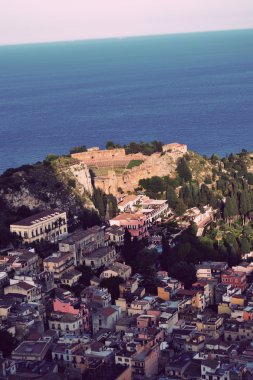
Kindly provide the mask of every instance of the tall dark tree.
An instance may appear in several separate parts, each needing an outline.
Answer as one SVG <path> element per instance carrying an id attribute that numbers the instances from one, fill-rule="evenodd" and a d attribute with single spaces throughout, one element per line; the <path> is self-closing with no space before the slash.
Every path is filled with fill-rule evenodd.
<path id="1" fill-rule="evenodd" d="M 120 291 L 119 290 L 119 285 L 125 281 L 120 277 L 111 277 L 109 278 L 105 278 L 101 281 L 100 286 L 104 288 L 107 288 L 110 294 L 111 294 L 113 304 L 115 301 L 115 300 L 119 298 Z"/>
<path id="2" fill-rule="evenodd" d="M 180 159 L 179 159 L 177 167 L 177 172 L 180 178 L 185 182 L 190 182 L 192 180 L 192 176 L 191 171 L 185 158 L 184 157 Z"/>
<path id="3" fill-rule="evenodd" d="M 166 199 L 167 197 L 169 208 L 170 206 L 173 210 L 175 208 L 177 200 L 177 196 L 173 187 L 169 185 L 168 184 L 166 191 Z"/>
<path id="4" fill-rule="evenodd" d="M 196 269 L 194 265 L 193 264 L 189 264 L 185 262 L 178 262 L 172 266 L 170 272 L 171 276 L 175 278 L 184 283 L 185 288 L 190 288 L 192 284 L 196 281 Z"/>
<path id="5" fill-rule="evenodd" d="M 133 259 L 134 255 L 132 249 L 132 239 L 131 234 L 126 227 L 124 237 L 124 244 L 122 250 L 122 254 L 126 263 L 127 264 L 131 263 Z"/>
<path id="6" fill-rule="evenodd" d="M 92 199 L 93 199 L 93 202 L 100 215 L 102 219 L 105 219 L 106 211 L 106 199 L 105 195 L 101 189 L 97 188 L 95 188 L 94 191 Z"/>
<path id="7" fill-rule="evenodd" d="M 15 340 L 9 332 L 5 330 L 0 330 L 0 351 L 2 351 L 3 355 L 3 357 L 6 357 L 10 355 L 12 351 L 15 347 Z"/>

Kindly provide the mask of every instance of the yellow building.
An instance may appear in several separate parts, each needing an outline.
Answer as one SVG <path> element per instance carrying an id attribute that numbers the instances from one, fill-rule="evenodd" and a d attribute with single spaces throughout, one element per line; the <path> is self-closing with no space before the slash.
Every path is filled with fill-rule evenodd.
<path id="1" fill-rule="evenodd" d="M 8 286 L 4 288 L 4 293 L 5 295 L 9 294 L 13 294 L 16 295 L 16 294 L 24 296 L 28 302 L 33 302 L 37 301 L 41 299 L 41 293 L 39 288 L 26 282 L 22 281 L 21 281 L 14 284 Z"/>
<path id="2" fill-rule="evenodd" d="M 199 332 L 201 332 L 210 337 L 214 339 L 218 339 L 223 333 L 223 318 L 219 316 L 215 316 L 217 317 L 209 317 L 202 319 L 204 320 L 198 321 L 196 322 L 196 326 Z"/>
<path id="3" fill-rule="evenodd" d="M 245 305 L 245 297 L 243 295 L 239 294 L 234 294 L 233 296 L 232 294 L 231 301 L 231 305 L 236 305 L 244 307 Z"/>
<path id="4" fill-rule="evenodd" d="M 228 302 L 221 302 L 220 304 L 219 302 L 218 309 L 218 314 L 226 314 L 231 315 L 230 303 Z"/>
<path id="5" fill-rule="evenodd" d="M 31 243 L 35 241 L 39 242 L 43 240 L 56 241 L 58 240 L 59 236 L 67 234 L 67 219 L 66 212 L 56 209 L 42 212 L 21 220 L 17 222 L 10 225 L 10 231 L 21 237 L 25 243 Z"/>
<path id="6" fill-rule="evenodd" d="M 170 288 L 167 286 L 160 287 L 162 286 L 158 287 L 157 286 L 157 290 L 158 296 L 159 298 L 165 301 L 168 301 L 170 298 Z"/>

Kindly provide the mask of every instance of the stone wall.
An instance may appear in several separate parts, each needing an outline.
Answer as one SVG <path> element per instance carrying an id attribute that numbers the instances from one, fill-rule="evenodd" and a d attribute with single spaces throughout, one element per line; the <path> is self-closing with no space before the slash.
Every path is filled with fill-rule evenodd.
<path id="1" fill-rule="evenodd" d="M 108 170 L 107 175 L 94 177 L 94 183 L 95 187 L 100 188 L 106 193 L 110 193 L 114 195 L 118 195 L 118 189 L 121 188 L 125 192 L 131 192 L 138 187 L 140 179 L 149 178 L 156 176 L 164 176 L 168 175 L 172 177 L 176 175 L 176 170 L 178 158 L 182 157 L 187 151 L 187 145 L 174 143 L 165 145 L 162 153 L 155 153 L 150 156 L 146 156 L 141 153 L 136 154 L 126 155 L 124 149 L 105 150 L 105 151 L 96 150 L 88 152 L 73 154 L 72 157 L 80 160 L 89 166 L 106 167 L 112 167 Z M 117 174 L 114 169 L 120 161 L 120 167 L 125 166 L 121 163 L 127 163 L 132 160 L 140 160 L 144 161 L 142 164 L 131 169 L 126 170 L 121 174 Z"/>
<path id="2" fill-rule="evenodd" d="M 121 148 L 120 149 L 104 150 L 93 150 L 85 152 L 72 154 L 71 157 L 80 160 L 86 164 L 89 165 L 96 165 L 96 162 L 105 161 L 123 160 L 126 158 L 125 149 Z"/>
<path id="3" fill-rule="evenodd" d="M 169 153 L 162 154 L 156 153 L 145 159 L 144 163 L 139 166 L 135 167 L 130 170 L 126 170 L 122 175 L 116 175 L 115 171 L 113 170 L 108 171 L 108 176 L 99 176 L 94 178 L 94 185 L 100 188 L 107 193 L 111 193 L 118 196 L 118 189 L 121 188 L 125 192 L 132 191 L 139 186 L 139 180 L 145 178 L 150 178 L 154 176 L 164 176 L 168 175 L 172 177 L 176 176 L 176 170 L 178 158 L 182 156 L 182 153 L 181 155 L 177 153 L 176 155 Z"/>
<path id="4" fill-rule="evenodd" d="M 136 159 L 144 160 L 148 157 L 141 153 L 133 154 L 126 155 L 125 149 L 121 148 L 120 149 L 102 150 L 93 150 L 85 152 L 72 154 L 71 157 L 79 160 L 89 166 L 106 167 L 112 166 L 117 167 L 123 167 L 128 165 L 131 160 Z"/>

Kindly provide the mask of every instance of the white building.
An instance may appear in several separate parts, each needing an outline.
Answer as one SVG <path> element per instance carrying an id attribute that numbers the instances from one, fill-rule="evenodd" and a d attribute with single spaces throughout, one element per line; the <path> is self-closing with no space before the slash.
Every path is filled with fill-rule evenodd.
<path id="1" fill-rule="evenodd" d="M 132 270 L 130 266 L 122 263 L 116 262 L 114 263 L 101 273 L 101 278 L 120 277 L 126 280 L 131 276 Z"/>
<path id="2" fill-rule="evenodd" d="M 31 243 L 36 241 L 38 242 L 43 240 L 56 241 L 58 240 L 60 236 L 68 233 L 67 224 L 67 217 L 66 212 L 56 209 L 54 210 L 48 210 L 28 217 L 10 225 L 10 231 L 21 237 L 25 243 Z"/>

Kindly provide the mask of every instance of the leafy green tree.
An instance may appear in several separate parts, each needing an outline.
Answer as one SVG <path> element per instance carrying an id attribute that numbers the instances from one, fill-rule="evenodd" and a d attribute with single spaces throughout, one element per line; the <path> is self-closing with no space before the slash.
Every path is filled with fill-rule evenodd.
<path id="1" fill-rule="evenodd" d="M 25 218 L 26 218 L 32 215 L 32 212 L 29 207 L 28 207 L 24 205 L 20 206 L 17 210 L 17 214 L 18 218 L 22 219 Z"/>
<path id="2" fill-rule="evenodd" d="M 57 159 L 58 157 L 59 156 L 53 153 L 50 154 L 48 154 L 45 159 L 45 161 L 50 162 L 51 162 Z"/>
<path id="3" fill-rule="evenodd" d="M 246 254 L 250 252 L 251 248 L 251 247 L 250 243 L 246 237 L 243 237 L 240 241 L 240 253 L 242 254 Z"/>
<path id="4" fill-rule="evenodd" d="M 68 181 L 68 185 L 72 188 L 76 188 L 76 183 L 75 179 L 69 179 Z"/>
<path id="5" fill-rule="evenodd" d="M 82 274 L 82 277 L 80 278 L 79 283 L 85 285 L 85 286 L 89 286 L 90 285 L 90 281 L 93 275 L 91 267 L 88 267 L 84 265 L 82 265 L 77 268 L 79 272 L 83 273 Z"/>
<path id="6" fill-rule="evenodd" d="M 248 173 L 247 176 L 248 183 L 249 185 L 253 185 L 253 173 Z"/>
<path id="7" fill-rule="evenodd" d="M 145 179 L 141 179 L 139 182 L 139 185 L 146 190 L 151 192 L 155 194 L 159 193 L 164 191 L 164 185 L 162 177 L 154 176 L 153 177 Z"/>
<path id="8" fill-rule="evenodd" d="M 175 264 L 171 267 L 170 271 L 170 275 L 178 280 L 183 282 L 184 284 L 185 288 L 190 288 L 192 284 L 196 281 L 196 269 L 194 265 L 182 261 Z"/>
<path id="9" fill-rule="evenodd" d="M 80 225 L 85 231 L 86 229 L 96 225 L 101 225 L 101 219 L 99 215 L 95 210 L 85 209 L 79 214 Z M 76 228 L 75 226 L 74 229 Z"/>
<path id="10" fill-rule="evenodd" d="M 76 146 L 72 148 L 71 147 L 70 154 L 72 154 L 85 152 L 87 151 L 87 147 L 84 145 L 80 145 L 82 146 Z"/>
<path id="11" fill-rule="evenodd" d="M 211 162 L 214 166 L 215 165 L 219 162 L 220 158 L 217 154 L 213 154 L 211 157 Z"/>
<path id="12" fill-rule="evenodd" d="M 106 145 L 106 149 L 108 150 L 115 149 L 116 146 L 114 142 L 112 141 L 107 141 Z"/>
<path id="13" fill-rule="evenodd" d="M 191 235 L 196 237 L 198 229 L 197 224 L 193 222 L 192 222 L 188 228 L 188 231 Z"/>

